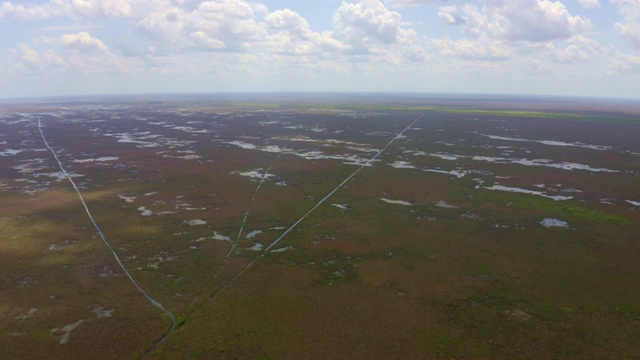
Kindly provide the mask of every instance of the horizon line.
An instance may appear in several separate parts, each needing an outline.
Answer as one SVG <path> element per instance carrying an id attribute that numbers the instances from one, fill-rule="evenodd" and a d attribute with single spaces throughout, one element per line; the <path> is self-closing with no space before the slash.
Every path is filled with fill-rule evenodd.
<path id="1" fill-rule="evenodd" d="M 390 96 L 399 95 L 410 96 L 429 96 L 433 99 L 436 96 L 455 98 L 456 97 L 468 97 L 477 99 L 486 98 L 494 99 L 507 98 L 518 98 L 555 99 L 594 100 L 636 102 L 640 103 L 640 97 L 596 96 L 556 94 L 496 93 L 452 92 L 390 91 L 338 91 L 328 90 L 324 91 L 304 90 L 261 90 L 259 91 L 218 91 L 202 92 L 198 91 L 192 92 L 158 92 L 104 93 L 80 94 L 52 95 L 19 96 L 11 97 L 0 97 L 0 102 L 21 101 L 28 101 L 65 99 L 69 100 L 76 99 L 122 97 L 138 97 L 187 96 L 230 95 L 341 95 Z"/>

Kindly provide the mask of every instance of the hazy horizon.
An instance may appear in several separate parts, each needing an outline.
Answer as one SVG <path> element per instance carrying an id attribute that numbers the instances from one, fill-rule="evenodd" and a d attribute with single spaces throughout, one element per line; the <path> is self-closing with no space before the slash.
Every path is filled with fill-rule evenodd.
<path id="1" fill-rule="evenodd" d="M 29 102 L 49 100 L 54 101 L 62 101 L 87 100 L 91 99 L 102 100 L 127 98 L 131 100 L 143 101 L 170 98 L 239 97 L 244 96 L 248 97 L 259 96 L 271 100 L 276 97 L 291 96 L 291 101 L 299 101 L 301 97 L 310 97 L 333 96 L 347 99 L 351 97 L 372 98 L 402 98 L 406 100 L 426 100 L 435 101 L 439 100 L 478 101 L 486 100 L 493 101 L 521 101 L 526 102 L 534 100 L 541 101 L 564 101 L 577 103 L 594 101 L 602 103 L 619 102 L 627 103 L 631 105 L 640 105 L 640 98 L 607 96 L 569 95 L 539 94 L 474 93 L 432 92 L 412 92 L 354 91 L 292 91 L 214 91 L 192 92 L 134 92 L 83 94 L 16 96 L 0 97 L 0 102 L 23 101 Z"/>

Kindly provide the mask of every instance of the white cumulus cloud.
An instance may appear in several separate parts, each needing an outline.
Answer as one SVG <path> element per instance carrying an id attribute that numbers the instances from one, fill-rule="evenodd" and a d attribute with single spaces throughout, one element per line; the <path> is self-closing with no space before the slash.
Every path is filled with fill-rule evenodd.
<path id="1" fill-rule="evenodd" d="M 111 17 L 122 17 L 131 15 L 132 10 L 131 1 L 129 0 L 71 0 L 71 7 L 74 13 L 86 17 L 100 16 Z"/>
<path id="2" fill-rule="evenodd" d="M 556 52 L 552 56 L 554 61 L 562 63 L 572 63 L 585 62 L 590 61 L 591 57 L 588 52 L 582 49 L 576 44 L 572 44 L 561 50 Z"/>
<path id="3" fill-rule="evenodd" d="M 266 36 L 264 26 L 259 23 L 256 17 L 264 14 L 265 7 L 239 0 L 215 0 L 198 3 L 194 8 L 167 3 L 156 7 L 137 22 L 136 29 L 152 41 L 148 48 L 150 53 L 179 53 L 187 49 L 199 49 L 203 50 L 222 49 L 231 52 L 240 52 L 247 51 Z"/>
<path id="4" fill-rule="evenodd" d="M 204 49 L 216 50 L 225 48 L 225 44 L 221 40 L 208 36 L 205 32 L 201 31 L 197 31 L 190 34 L 192 39 L 194 40 L 196 44 L 199 48 Z"/>
<path id="5" fill-rule="evenodd" d="M 453 21 L 458 18 L 463 20 L 468 34 L 475 37 L 488 37 L 499 38 L 510 41 L 543 42 L 567 39 L 585 32 L 591 27 L 591 21 L 578 15 L 571 15 L 565 5 L 561 1 L 539 0 L 487 0 L 481 9 L 475 6 L 468 4 L 460 9 L 456 7 L 447 7 L 441 11 L 441 17 L 446 21 Z"/>
<path id="6" fill-rule="evenodd" d="M 402 8 L 417 6 L 421 4 L 430 3 L 443 2 L 448 0 L 385 0 L 385 3 L 393 7 Z"/>
<path id="7" fill-rule="evenodd" d="M 460 17 L 458 15 L 458 7 L 453 5 L 451 6 L 443 6 L 439 8 L 438 17 L 444 21 L 448 24 L 453 24 L 451 25 L 460 24 L 465 21 Z"/>
<path id="8" fill-rule="evenodd" d="M 585 19 L 578 15 L 572 16 L 563 3 L 559 1 L 539 0 L 492 0 L 487 3 L 495 5 L 494 9 L 502 16 L 506 23 L 503 29 L 505 37 L 510 40 L 532 41 L 533 42 L 566 39 L 578 34 L 582 33 L 590 28 L 591 24 L 589 20 Z"/>
<path id="9" fill-rule="evenodd" d="M 0 18 L 11 16 L 26 20 L 41 20 L 64 16 L 75 18 L 80 17 L 86 18 L 95 17 L 119 17 L 130 16 L 132 13 L 132 0 L 51 0 L 43 3 L 15 1 L 3 1 L 0 5 Z"/>
<path id="10" fill-rule="evenodd" d="M 332 54 L 335 56 L 342 51 L 347 50 L 348 46 L 333 38 L 331 32 L 314 32 L 310 27 L 307 21 L 299 14 L 289 9 L 285 9 L 272 12 L 265 17 L 266 24 L 271 29 L 280 31 L 273 35 L 268 37 L 266 42 L 267 50 L 278 54 L 291 55 L 304 55 L 315 54 L 320 56 Z"/>
<path id="11" fill-rule="evenodd" d="M 388 10 L 380 0 L 362 0 L 361 2 L 355 3 L 342 2 L 334 17 L 334 28 L 337 36 L 352 44 L 357 44 L 363 42 L 376 41 L 386 43 L 392 43 L 396 42 L 401 31 L 401 15 L 397 12 Z"/>
<path id="12" fill-rule="evenodd" d="M 401 62 L 407 60 L 411 62 L 422 62 L 426 57 L 426 53 L 422 45 L 422 41 L 414 29 L 406 28 L 400 13 L 390 10 L 379 0 L 363 0 L 356 3 L 343 2 L 336 12 L 333 19 L 333 28 L 331 36 L 350 49 L 345 54 L 356 56 L 370 56 L 368 60 L 386 62 L 397 66 Z"/>
<path id="13" fill-rule="evenodd" d="M 272 28 L 277 29 L 281 29 L 293 31 L 301 33 L 309 31 L 309 25 L 307 21 L 301 16 L 296 12 L 289 9 L 283 9 L 271 13 L 267 15 L 265 19 L 267 24 Z"/>
<path id="14" fill-rule="evenodd" d="M 65 47 L 70 49 L 83 50 L 104 50 L 108 47 L 100 40 L 91 36 L 88 32 L 80 32 L 75 34 L 67 34 L 60 36 L 59 40 L 61 44 Z"/>
<path id="15" fill-rule="evenodd" d="M 434 44 L 440 48 L 443 54 L 448 55 L 454 55 L 467 60 L 486 60 L 495 61 L 508 59 L 510 55 L 509 50 L 499 42 L 495 41 L 490 41 L 486 42 L 478 40 L 461 39 L 456 41 L 449 39 L 443 39 L 441 40 L 434 40 Z"/>
<path id="16" fill-rule="evenodd" d="M 640 0 L 611 0 L 612 3 L 618 6 L 622 19 L 621 21 L 615 23 L 614 27 L 623 38 L 636 50 L 640 50 Z"/>
<path id="17" fill-rule="evenodd" d="M 627 54 L 618 54 L 611 60 L 611 67 L 617 72 L 624 74 L 634 73 L 635 75 L 640 74 L 640 57 L 638 56 Z"/>

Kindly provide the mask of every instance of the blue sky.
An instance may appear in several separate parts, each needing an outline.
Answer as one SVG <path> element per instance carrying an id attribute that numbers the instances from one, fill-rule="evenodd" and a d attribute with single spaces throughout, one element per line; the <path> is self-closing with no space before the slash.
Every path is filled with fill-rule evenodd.
<path id="1" fill-rule="evenodd" d="M 371 0 L 347 1 L 325 0 L 267 0 L 254 2 L 241 0 L 52 0 L 48 1 L 0 1 L 0 97 L 16 97 L 96 94 L 251 91 L 348 91 L 533 94 L 640 98 L 640 0 Z"/>

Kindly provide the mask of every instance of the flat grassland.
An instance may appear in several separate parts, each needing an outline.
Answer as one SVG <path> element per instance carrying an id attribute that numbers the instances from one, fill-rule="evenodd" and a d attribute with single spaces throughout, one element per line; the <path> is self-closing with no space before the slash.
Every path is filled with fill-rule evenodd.
<path id="1" fill-rule="evenodd" d="M 128 279 L 99 236 L 72 186 L 43 142 L 37 124 L 83 196 L 95 220 L 130 273 L 142 287 L 177 317 L 177 328 L 148 357 L 161 359 L 450 358 L 640 358 L 640 156 L 640 106 L 631 102 L 534 99 L 322 95 L 235 95 L 96 98 L 4 103 L 0 107 L 0 295 L 0 359 L 142 358 L 171 328 L 170 318 L 146 299 Z"/>

